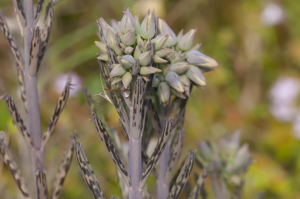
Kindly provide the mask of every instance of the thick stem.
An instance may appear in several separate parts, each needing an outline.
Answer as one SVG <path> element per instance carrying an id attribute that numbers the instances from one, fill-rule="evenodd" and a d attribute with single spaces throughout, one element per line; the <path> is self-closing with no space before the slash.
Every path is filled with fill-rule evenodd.
<path id="1" fill-rule="evenodd" d="M 26 20 L 26 25 L 24 29 L 24 55 L 25 69 L 24 73 L 26 90 L 26 94 L 28 106 L 28 125 L 29 131 L 33 140 L 34 147 L 32 157 L 34 183 L 36 178 L 36 170 L 44 168 L 44 155 L 42 151 L 40 151 L 42 137 L 40 116 L 38 96 L 37 87 L 37 79 L 36 75 L 32 77 L 28 74 L 29 69 L 30 55 L 31 42 L 33 33 L 32 31 L 35 25 L 34 21 L 33 0 L 24 0 L 24 9 Z M 37 194 L 37 188 L 35 185 L 35 190 Z"/>
<path id="2" fill-rule="evenodd" d="M 131 186 L 129 192 L 129 199 L 142 199 L 142 189 L 139 188 L 139 186 L 141 179 L 142 170 L 141 147 L 141 137 L 137 140 L 133 139 L 135 138 L 130 137 L 129 146 L 129 173 L 131 181 Z"/>
<path id="3" fill-rule="evenodd" d="M 142 165 L 141 152 L 142 150 L 141 145 L 142 137 L 140 132 L 138 139 L 134 139 L 134 135 L 138 133 L 136 132 L 132 132 L 138 129 L 137 128 L 133 128 L 134 116 L 134 109 L 132 106 L 130 109 L 130 127 L 129 148 L 129 173 L 131 182 L 131 186 L 129 192 L 129 199 L 142 199 L 142 191 L 139 187 L 140 181 L 141 181 L 142 169 Z"/>
<path id="4" fill-rule="evenodd" d="M 165 199 L 168 197 L 169 193 L 169 184 L 165 184 L 164 181 L 165 176 L 167 167 L 168 167 L 168 163 L 170 158 L 170 152 L 171 140 L 173 139 L 169 139 L 161 156 L 159 160 L 159 172 L 157 182 L 157 193 L 158 199 Z M 166 126 L 167 118 L 168 117 L 162 117 L 161 119 L 162 127 L 164 127 Z M 166 115 L 163 113 L 162 113 L 162 114 Z"/>

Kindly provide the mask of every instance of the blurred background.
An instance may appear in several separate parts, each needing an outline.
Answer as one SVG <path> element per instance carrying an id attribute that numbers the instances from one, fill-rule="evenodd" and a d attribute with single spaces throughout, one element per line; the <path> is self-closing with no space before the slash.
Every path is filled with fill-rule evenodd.
<path id="1" fill-rule="evenodd" d="M 254 198 L 259 192 L 265 192 L 265 198 L 300 198 L 300 88 L 300 3 L 295 0 L 233 0 L 229 1 L 215 0 L 146 0 L 133 1 L 117 0 L 112 1 L 96 0 L 75 1 L 71 0 L 61 0 L 54 8 L 54 20 L 49 43 L 38 78 L 40 106 L 43 130 L 46 126 L 66 81 L 67 74 L 73 74 L 74 89 L 46 148 L 46 164 L 48 185 L 51 187 L 70 134 L 76 129 L 81 136 L 79 140 L 83 146 L 106 196 L 115 195 L 120 196 L 114 165 L 97 135 L 87 103 L 81 90 L 82 86 L 87 87 L 93 95 L 102 92 L 99 69 L 96 58 L 97 47 L 93 44 L 97 37 L 96 19 L 102 17 L 108 22 L 112 19 L 121 20 L 123 9 L 129 7 L 133 14 L 138 14 L 141 22 L 148 9 L 155 9 L 156 14 L 165 20 L 176 34 L 183 28 L 185 33 L 192 28 L 198 28 L 194 43 L 202 43 L 201 51 L 216 60 L 220 64 L 216 70 L 205 74 L 208 82 L 204 89 L 193 89 L 187 108 L 185 121 L 186 137 L 184 156 L 190 151 L 197 148 L 197 140 L 214 139 L 229 132 L 241 131 L 242 143 L 248 143 L 254 160 L 245 177 L 246 182 L 242 198 Z M 32 179 L 29 153 L 24 141 L 13 124 L 3 99 L 0 103 L 0 130 L 5 131 L 9 141 L 9 147 L 29 185 Z M 19 93 L 16 69 L 13 64 L 14 59 L 4 35 L 0 32 L 0 95 L 7 93 L 13 97 L 21 114 L 25 117 Z M 60 198 L 93 198 L 78 174 L 79 168 L 75 155 Z M 0 161 L 0 188 L 1 198 L 22 198 L 6 167 Z M 109 125 L 117 129 L 121 138 L 126 140 L 119 125 L 117 113 L 112 105 L 100 96 L 94 96 L 98 105 L 98 111 L 104 114 Z M 21 49 L 23 45 L 11 0 L 0 0 L 0 7 Z M 211 196 L 209 180 L 206 188 Z"/>

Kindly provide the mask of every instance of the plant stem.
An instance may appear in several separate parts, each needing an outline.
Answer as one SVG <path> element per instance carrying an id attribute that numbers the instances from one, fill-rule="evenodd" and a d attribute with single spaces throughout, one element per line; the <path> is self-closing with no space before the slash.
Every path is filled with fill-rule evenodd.
<path id="1" fill-rule="evenodd" d="M 32 162 L 34 183 L 36 179 L 36 171 L 44 168 L 44 152 L 40 151 L 42 138 L 41 125 L 39 106 L 37 87 L 37 76 L 30 76 L 28 72 L 29 70 L 31 42 L 33 34 L 32 30 L 35 26 L 34 21 L 33 0 L 24 0 L 24 9 L 26 20 L 26 25 L 24 29 L 24 53 L 25 71 L 24 76 L 25 78 L 26 94 L 28 106 L 28 128 L 30 133 L 33 140 L 34 147 L 32 157 Z M 37 193 L 37 188 L 35 185 L 35 192 Z"/>
<path id="2" fill-rule="evenodd" d="M 134 109 L 132 106 L 130 109 L 130 127 L 129 148 L 129 173 L 131 182 L 131 186 L 129 190 L 129 199 L 142 199 L 142 191 L 139 187 L 139 186 L 141 179 L 142 171 L 142 167 L 141 150 L 142 152 L 141 143 L 142 139 L 141 133 L 138 139 L 134 139 L 133 134 L 134 134 L 133 129 L 133 125 L 134 119 Z"/>
<path id="3" fill-rule="evenodd" d="M 159 160 L 159 170 L 157 184 L 157 193 L 158 199 L 165 199 L 168 197 L 169 193 L 169 184 L 165 184 L 164 181 L 165 176 L 167 167 L 168 167 L 168 163 L 170 158 L 170 152 L 171 140 L 170 138 L 166 145 L 164 151 L 163 151 Z M 166 116 L 162 116 L 161 119 L 162 127 L 164 127 L 166 126 L 167 118 Z M 165 115 L 165 114 L 162 110 L 161 114 L 162 113 L 161 115 Z M 165 111 L 163 107 L 162 109 Z"/>

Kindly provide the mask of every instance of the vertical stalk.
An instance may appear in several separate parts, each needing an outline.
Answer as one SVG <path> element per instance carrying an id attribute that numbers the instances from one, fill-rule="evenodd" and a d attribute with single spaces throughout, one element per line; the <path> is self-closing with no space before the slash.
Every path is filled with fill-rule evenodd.
<path id="1" fill-rule="evenodd" d="M 33 34 L 33 28 L 35 27 L 34 18 L 33 4 L 33 0 L 24 0 L 24 9 L 26 21 L 26 25 L 24 29 L 24 52 L 25 72 L 24 76 L 25 78 L 26 94 L 28 106 L 28 125 L 29 131 L 33 140 L 34 146 L 32 156 L 32 162 L 34 183 L 36 179 L 36 171 L 44 168 L 44 152 L 40 150 L 42 137 L 40 116 L 38 96 L 37 87 L 37 75 L 31 76 L 29 74 L 30 51 L 31 47 L 31 42 Z M 35 192 L 37 192 L 36 182 L 35 184 Z"/>
<path id="2" fill-rule="evenodd" d="M 157 193 L 158 199 L 165 199 L 168 197 L 169 193 L 169 184 L 165 184 L 164 181 L 165 176 L 167 167 L 168 167 L 168 163 L 170 158 L 170 152 L 171 140 L 170 138 L 166 145 L 164 151 L 163 151 L 159 160 L 159 167 L 157 185 Z M 161 117 L 161 123 L 162 127 L 165 127 L 167 122 L 167 119 L 164 106 L 163 108 L 162 106 L 161 114 L 164 117 Z M 174 125 L 176 125 L 175 123 Z"/>
<path id="3" fill-rule="evenodd" d="M 142 152 L 141 143 L 142 139 L 141 133 L 137 140 L 135 139 L 133 135 L 135 134 L 132 127 L 134 113 L 134 109 L 132 106 L 130 109 L 130 127 L 129 148 L 129 173 L 131 182 L 131 186 L 129 190 L 129 199 L 142 199 L 142 189 L 138 188 L 141 180 L 142 171 L 142 167 L 141 150 Z"/>

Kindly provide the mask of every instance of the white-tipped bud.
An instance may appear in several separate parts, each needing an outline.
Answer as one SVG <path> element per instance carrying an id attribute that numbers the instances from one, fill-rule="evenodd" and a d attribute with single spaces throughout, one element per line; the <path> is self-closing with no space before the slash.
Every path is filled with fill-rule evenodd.
<path id="1" fill-rule="evenodd" d="M 119 30 L 119 24 L 116 20 L 112 19 L 111 22 L 112 27 L 117 33 Z"/>
<path id="2" fill-rule="evenodd" d="M 106 61 L 107 63 L 108 59 L 108 55 L 106 54 L 102 54 L 98 56 L 97 59 L 104 61 Z"/>
<path id="3" fill-rule="evenodd" d="M 196 44 L 195 46 L 190 49 L 193 50 L 199 51 L 201 47 L 201 44 Z"/>
<path id="4" fill-rule="evenodd" d="M 106 44 L 102 42 L 96 41 L 95 40 L 95 45 L 99 48 L 101 52 L 106 53 L 107 53 Z"/>
<path id="5" fill-rule="evenodd" d="M 169 85 L 165 82 L 161 82 L 160 84 L 159 82 L 158 89 L 158 95 L 161 102 L 165 107 L 169 102 L 170 96 L 170 89 Z"/>
<path id="6" fill-rule="evenodd" d="M 187 51 L 191 49 L 193 44 L 193 42 L 197 29 L 191 29 L 191 30 L 181 37 L 178 41 L 178 48 L 182 50 L 183 51 Z"/>
<path id="7" fill-rule="evenodd" d="M 186 58 L 187 56 L 187 61 L 192 64 L 200 67 L 206 70 L 211 70 L 215 68 L 218 64 L 213 58 L 209 57 L 206 55 L 200 52 L 195 50 L 192 50 L 188 52 Z"/>
<path id="8" fill-rule="evenodd" d="M 155 54 L 153 58 L 153 61 L 156 63 L 167 63 L 168 61 L 164 59 L 163 59 L 157 55 Z"/>
<path id="9" fill-rule="evenodd" d="M 135 30 L 135 20 L 130 11 L 128 10 L 130 9 L 126 9 L 124 12 L 124 14 L 119 25 L 119 27 L 120 31 L 124 34 L 128 32 L 130 30 L 134 32 Z"/>
<path id="10" fill-rule="evenodd" d="M 165 80 L 170 86 L 171 87 L 177 91 L 181 93 L 185 91 L 184 90 L 182 82 L 180 80 L 179 76 L 177 75 L 178 74 L 172 71 L 169 71 L 165 76 Z"/>
<path id="11" fill-rule="evenodd" d="M 165 36 L 162 35 L 158 36 L 151 40 L 151 41 L 155 43 L 155 51 L 160 50 L 165 44 L 169 36 L 168 32 Z"/>
<path id="12" fill-rule="evenodd" d="M 139 56 L 140 64 L 140 65 L 145 66 L 146 66 L 150 63 L 151 57 L 151 51 L 148 51 L 143 53 Z"/>
<path id="13" fill-rule="evenodd" d="M 143 66 L 145 67 L 140 67 L 140 75 L 148 75 L 153 74 L 159 72 L 161 72 L 161 70 L 157 68 L 150 66 Z"/>
<path id="14" fill-rule="evenodd" d="M 122 82 L 126 90 L 128 88 L 132 79 L 132 76 L 130 72 L 126 72 L 124 76 L 122 78 Z"/>
<path id="15" fill-rule="evenodd" d="M 190 84 L 190 81 L 188 77 L 184 74 L 182 75 L 179 76 L 179 77 L 181 81 L 184 86 L 188 86 L 189 88 Z"/>
<path id="16" fill-rule="evenodd" d="M 129 69 L 132 67 L 135 61 L 135 59 L 130 55 L 125 55 L 121 57 L 120 60 L 121 63 L 123 67 L 124 68 L 128 70 Z"/>
<path id="17" fill-rule="evenodd" d="M 145 39 L 150 39 L 154 37 L 156 29 L 155 24 L 155 15 L 154 10 L 150 15 L 150 10 L 149 10 L 146 15 L 140 27 L 140 35 Z"/>
<path id="18" fill-rule="evenodd" d="M 183 29 L 178 33 L 177 38 L 178 41 L 182 38 L 183 34 Z"/>
<path id="19" fill-rule="evenodd" d="M 175 45 L 177 42 L 177 38 L 174 32 L 173 31 L 167 24 L 164 20 L 160 19 L 158 19 L 158 28 L 160 32 L 162 35 L 169 34 L 169 36 L 165 44 L 166 44 L 167 47 L 171 47 Z"/>
<path id="20" fill-rule="evenodd" d="M 188 70 L 190 66 L 191 65 L 187 62 L 179 62 L 177 63 L 171 64 L 171 66 L 169 68 L 170 71 L 173 71 L 177 73 L 177 74 L 181 74 Z"/>
<path id="21" fill-rule="evenodd" d="M 196 84 L 200 86 L 205 86 L 206 84 L 206 80 L 203 74 L 199 68 L 195 66 L 191 65 L 190 66 L 190 67 L 186 74 L 188 78 Z"/>
<path id="22" fill-rule="evenodd" d="M 123 76 L 126 72 L 126 71 L 122 66 L 121 64 L 118 64 L 114 65 L 114 66 L 111 72 L 110 71 L 110 75 L 111 79 L 113 77 L 118 77 Z"/>
<path id="23" fill-rule="evenodd" d="M 176 90 L 171 88 L 171 94 L 178 97 L 182 99 L 186 99 L 186 95 L 185 97 L 184 92 L 181 93 L 176 91 Z"/>
<path id="24" fill-rule="evenodd" d="M 121 43 L 123 43 L 123 35 L 119 30 L 117 33 L 120 39 Z"/>
<path id="25" fill-rule="evenodd" d="M 133 50 L 134 49 L 130 46 L 126 47 L 124 51 L 125 53 L 125 54 L 129 55 L 132 54 Z"/>
<path id="26" fill-rule="evenodd" d="M 199 149 L 199 153 L 204 160 L 210 162 L 210 161 L 213 157 L 213 152 L 209 145 L 205 142 L 201 141 L 198 142 Z"/>
<path id="27" fill-rule="evenodd" d="M 134 31 L 130 30 L 124 34 L 123 37 L 123 43 L 128 46 L 130 46 L 134 44 L 136 39 Z"/>
<path id="28" fill-rule="evenodd" d="M 134 57 L 135 59 L 139 59 L 139 57 L 141 54 L 141 52 L 139 46 L 137 45 L 134 52 Z"/>
<path id="29" fill-rule="evenodd" d="M 162 49 L 161 49 L 155 52 L 155 55 L 158 55 L 160 57 L 164 57 L 168 55 L 169 55 L 169 54 L 174 52 L 174 50 L 169 48 L 164 48 Z"/>
<path id="30" fill-rule="evenodd" d="M 125 50 L 127 46 L 122 43 L 119 44 L 122 49 Z"/>
<path id="31" fill-rule="evenodd" d="M 115 77 L 111 84 L 113 85 L 122 81 L 122 77 Z"/>

